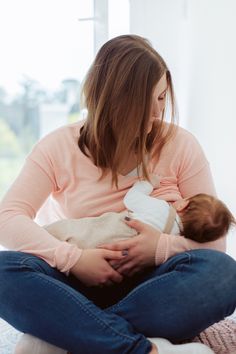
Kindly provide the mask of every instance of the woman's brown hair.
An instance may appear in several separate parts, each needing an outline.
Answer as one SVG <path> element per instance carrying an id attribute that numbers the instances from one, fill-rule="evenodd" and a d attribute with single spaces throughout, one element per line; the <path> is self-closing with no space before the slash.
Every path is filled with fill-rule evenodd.
<path id="1" fill-rule="evenodd" d="M 174 132 L 174 120 L 175 110 L 173 86 L 170 73 L 164 61 L 147 40 L 137 35 L 123 35 L 107 41 L 99 51 L 86 77 L 83 87 L 84 104 L 88 112 L 86 121 L 81 130 L 78 144 L 83 153 L 91 157 L 95 165 L 101 168 L 102 174 L 101 178 L 110 171 L 112 172 L 112 182 L 118 186 L 118 176 L 119 168 L 124 165 L 129 154 L 135 151 L 137 159 L 137 167 L 141 165 L 144 178 L 149 179 L 145 156 L 151 152 L 158 161 L 162 149 Z M 168 95 L 171 105 L 171 124 L 165 124 L 164 119 L 165 111 L 161 119 L 154 123 L 151 133 L 147 132 L 151 111 L 153 91 L 155 86 L 164 74 L 166 74 L 168 89 Z"/>

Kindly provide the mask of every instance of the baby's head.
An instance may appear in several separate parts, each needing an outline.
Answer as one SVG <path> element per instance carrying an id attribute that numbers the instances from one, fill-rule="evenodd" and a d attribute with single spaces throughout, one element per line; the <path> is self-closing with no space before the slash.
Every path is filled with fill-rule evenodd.
<path id="1" fill-rule="evenodd" d="M 227 233 L 231 225 L 236 225 L 236 221 L 232 214 L 223 202 L 216 198 L 212 196 L 205 194 L 198 194 L 190 198 L 181 200 L 173 204 L 180 217 L 182 224 L 182 228 L 181 233 L 187 238 L 189 238 L 198 242 L 204 242 L 213 241 L 219 238 Z"/>

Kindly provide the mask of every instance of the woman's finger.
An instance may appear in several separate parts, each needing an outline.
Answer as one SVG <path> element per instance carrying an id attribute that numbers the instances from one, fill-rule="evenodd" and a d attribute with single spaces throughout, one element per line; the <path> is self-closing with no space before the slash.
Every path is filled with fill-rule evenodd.
<path id="1" fill-rule="evenodd" d="M 108 259 L 115 260 L 121 260 L 126 257 L 128 256 L 127 252 L 120 252 L 109 250 L 105 250 L 104 248 L 104 258 L 108 260 Z"/>
<path id="2" fill-rule="evenodd" d="M 132 262 L 134 261 L 131 261 L 127 263 L 122 266 L 120 266 L 120 267 L 116 269 L 116 271 L 122 274 L 126 275 L 135 268 L 138 267 Z"/>
<path id="3" fill-rule="evenodd" d="M 137 273 L 142 269 L 138 268 L 134 267 L 136 268 L 134 268 L 131 270 L 130 271 L 127 275 L 128 277 L 132 277 L 132 276 Z"/>
<path id="4" fill-rule="evenodd" d="M 120 261 L 109 261 L 110 266 L 114 269 L 116 269 L 121 265 Z"/>
<path id="5" fill-rule="evenodd" d="M 102 248 L 103 249 L 113 250 L 114 248 L 112 244 L 102 244 L 95 247 L 100 249 Z"/>
<path id="6" fill-rule="evenodd" d="M 118 261 L 115 261 L 115 259 L 112 263 L 112 267 L 115 269 L 117 269 L 125 264 L 126 264 L 131 261 L 132 257 L 131 258 L 129 254 L 128 256 L 127 256 L 122 259 Z"/>
<path id="7" fill-rule="evenodd" d="M 138 234 L 139 234 L 143 232 L 148 229 L 149 229 L 150 225 L 142 222 L 136 219 L 131 219 L 133 218 L 126 217 L 125 219 L 124 217 L 124 222 L 130 227 L 136 230 Z"/>
<path id="8" fill-rule="evenodd" d="M 119 251 L 126 250 L 136 245 L 137 241 L 133 238 L 136 238 L 134 237 L 130 240 L 120 241 L 116 243 L 110 244 L 103 244 L 96 247 L 99 248 L 106 249 L 108 250 Z"/>
<path id="9" fill-rule="evenodd" d="M 110 280 L 107 280 L 107 281 L 99 285 L 100 288 L 107 287 L 111 286 L 115 284 L 116 283 Z M 119 282 L 121 281 L 116 281 Z"/>
<path id="10" fill-rule="evenodd" d="M 113 271 L 108 281 L 109 282 L 114 283 L 118 283 L 122 282 L 123 278 L 122 274 L 120 274 L 117 270 L 113 270 Z"/>

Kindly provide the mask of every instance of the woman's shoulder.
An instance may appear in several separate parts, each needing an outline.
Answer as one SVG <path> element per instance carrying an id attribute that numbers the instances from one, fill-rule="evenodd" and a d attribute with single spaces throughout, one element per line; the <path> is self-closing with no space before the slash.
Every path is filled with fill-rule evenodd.
<path id="1" fill-rule="evenodd" d="M 175 126 L 175 133 L 166 144 L 165 144 L 161 153 L 160 163 L 166 165 L 172 164 L 179 170 L 180 166 L 185 166 L 189 165 L 193 162 L 196 166 L 199 165 L 203 166 L 206 162 L 206 158 L 203 150 L 197 138 L 190 132 L 184 128 L 179 126 Z"/>
<path id="2" fill-rule="evenodd" d="M 175 125 L 176 131 L 175 138 L 174 136 L 174 141 L 181 141 L 186 142 L 191 141 L 195 141 L 197 140 L 193 133 L 192 133 L 188 130 L 180 126 Z"/>
<path id="3" fill-rule="evenodd" d="M 84 123 L 84 121 L 80 121 L 73 123 L 64 125 L 50 132 L 43 137 L 37 142 L 41 144 L 41 145 L 46 144 L 51 141 L 57 141 L 59 138 L 59 141 L 62 141 L 62 139 L 78 139 L 78 138 L 80 134 L 80 129 Z"/>
<path id="4" fill-rule="evenodd" d="M 44 161 L 46 160 L 52 164 L 59 164 L 67 160 L 72 156 L 77 155 L 78 149 L 78 140 L 81 126 L 83 125 L 83 120 L 75 123 L 65 125 L 58 128 L 50 132 L 40 139 L 33 147 L 31 151 L 27 157 L 36 161 Z"/>
<path id="5" fill-rule="evenodd" d="M 181 127 L 177 126 L 176 129 L 176 133 L 172 139 L 169 142 L 164 150 L 164 156 L 169 163 L 173 162 L 172 163 L 179 172 L 188 169 L 192 169 L 199 170 L 207 164 L 207 159 L 201 145 L 198 140 L 194 135 L 194 134 L 187 130 Z"/>
<path id="6" fill-rule="evenodd" d="M 207 159 L 202 148 L 197 139 L 192 133 L 187 130 L 183 128 L 178 126 L 175 131 L 175 134 L 163 148 L 159 160 L 151 166 L 154 172 L 156 172 L 163 177 L 162 181 L 162 185 L 167 186 L 172 183 L 177 184 L 181 183 L 198 174 L 208 163 Z"/>
<path id="7" fill-rule="evenodd" d="M 77 146 L 78 140 L 80 133 L 80 129 L 84 122 L 80 121 L 78 122 L 64 125 L 48 133 L 37 141 L 33 148 L 33 150 L 38 149 L 50 152 L 50 151 L 54 151 L 59 149 L 60 151 L 64 150 L 68 148 L 71 149 L 72 145 Z"/>
<path id="8" fill-rule="evenodd" d="M 184 150 L 187 153 L 193 152 L 193 151 L 201 149 L 201 147 L 199 143 L 197 138 L 195 137 L 193 133 L 192 133 L 186 129 L 180 126 L 175 125 L 175 131 L 172 137 L 169 141 L 166 147 L 167 149 L 175 152 L 175 154 L 179 154 L 177 153 L 179 152 L 183 153 Z"/>

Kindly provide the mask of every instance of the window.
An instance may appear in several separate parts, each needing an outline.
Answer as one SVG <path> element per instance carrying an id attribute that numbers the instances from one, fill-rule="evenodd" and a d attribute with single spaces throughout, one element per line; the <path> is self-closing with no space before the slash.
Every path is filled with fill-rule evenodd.
<path id="1" fill-rule="evenodd" d="M 0 31 L 1 53 L 0 80 L 0 199 L 19 172 L 25 157 L 29 152 L 36 141 L 51 130 L 67 123 L 79 119 L 80 115 L 79 99 L 81 82 L 94 56 L 94 30 L 93 21 L 80 21 L 79 19 L 94 17 L 94 0 L 49 0 L 24 0 L 20 1 L 14 0 L 9 0 L 1 4 L 0 15 Z"/>
<path id="2" fill-rule="evenodd" d="M 37 140 L 52 130 L 64 124 L 76 121 L 82 117 L 80 106 L 80 93 L 81 83 L 97 51 L 104 42 L 111 38 L 120 34 L 129 32 L 129 0 L 69 0 L 49 0 L 20 0 L 8 0 L 1 5 L 0 14 L 0 31 L 1 53 L 0 80 L 0 200 L 18 173 L 25 158 Z"/>

